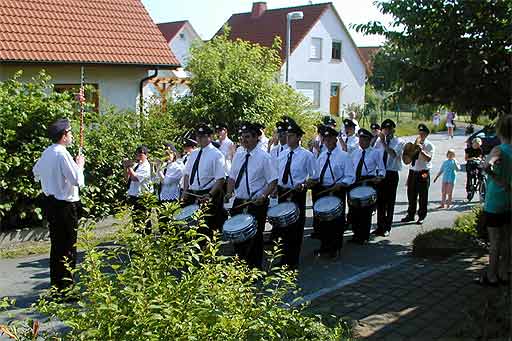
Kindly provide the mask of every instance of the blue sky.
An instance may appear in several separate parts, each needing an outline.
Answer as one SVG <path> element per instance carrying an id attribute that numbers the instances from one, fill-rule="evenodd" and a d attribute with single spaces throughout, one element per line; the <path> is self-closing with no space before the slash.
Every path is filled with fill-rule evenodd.
<path id="1" fill-rule="evenodd" d="M 234 13 L 248 12 L 251 11 L 253 0 L 142 0 L 143 3 L 153 20 L 157 23 L 184 20 L 189 20 L 202 39 L 210 39 L 213 35 L 227 20 Z M 380 36 L 365 36 L 356 32 L 349 27 L 350 24 L 366 23 L 371 20 L 378 20 L 388 24 L 390 17 L 384 17 L 373 4 L 373 0 L 334 0 L 333 3 L 352 36 L 358 46 L 372 46 L 381 44 L 383 40 Z M 267 5 L 268 9 L 303 5 L 307 4 L 311 1 L 305 0 L 267 0 Z M 313 1 L 313 3 L 320 3 L 328 1 Z"/>

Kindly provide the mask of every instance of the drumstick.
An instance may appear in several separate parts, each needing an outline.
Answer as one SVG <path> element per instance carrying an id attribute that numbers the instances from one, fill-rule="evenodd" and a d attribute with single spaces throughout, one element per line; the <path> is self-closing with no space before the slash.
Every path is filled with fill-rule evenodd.
<path id="1" fill-rule="evenodd" d="M 252 204 L 256 202 L 256 200 L 251 200 L 253 201 L 249 201 L 236 206 L 231 208 L 230 210 L 233 210 L 238 209 L 245 206 Z"/>
<path id="2" fill-rule="evenodd" d="M 335 186 L 332 186 L 316 194 L 316 196 L 319 196 L 325 193 L 333 191 L 335 188 Z"/>
<path id="3" fill-rule="evenodd" d="M 292 188 L 290 189 L 284 193 L 278 196 L 280 197 L 284 197 L 291 193 L 291 192 L 295 190 L 296 189 Z"/>
<path id="4" fill-rule="evenodd" d="M 188 191 L 185 191 L 184 194 L 199 198 L 203 198 L 204 197 L 203 195 L 199 195 Z"/>

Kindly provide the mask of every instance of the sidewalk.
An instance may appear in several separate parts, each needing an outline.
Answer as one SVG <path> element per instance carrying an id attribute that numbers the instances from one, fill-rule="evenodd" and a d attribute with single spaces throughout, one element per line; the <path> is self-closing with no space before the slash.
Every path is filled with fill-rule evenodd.
<path id="1" fill-rule="evenodd" d="M 473 283 L 487 263 L 487 256 L 472 254 L 462 254 L 437 262 L 412 258 L 400 265 L 337 290 L 313 301 L 309 309 L 315 313 L 330 314 L 353 321 L 354 337 L 359 339 L 378 340 L 416 340 L 453 339 L 466 340 L 478 337 L 478 329 L 471 331 L 470 327 L 474 327 L 478 323 L 473 320 L 474 313 L 483 311 L 489 302 L 498 300 L 501 292 L 507 287 L 493 288 L 485 288 Z M 492 338 L 492 330 L 488 336 Z"/>

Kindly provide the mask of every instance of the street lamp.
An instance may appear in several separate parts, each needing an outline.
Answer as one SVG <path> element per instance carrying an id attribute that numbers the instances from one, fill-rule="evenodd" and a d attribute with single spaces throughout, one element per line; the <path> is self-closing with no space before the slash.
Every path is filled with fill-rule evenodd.
<path id="1" fill-rule="evenodd" d="M 291 21 L 294 20 L 299 20 L 303 19 L 304 15 L 302 11 L 297 11 L 293 12 L 287 14 L 286 38 L 286 66 L 285 81 L 288 85 L 288 81 L 290 58 L 291 35 Z"/>

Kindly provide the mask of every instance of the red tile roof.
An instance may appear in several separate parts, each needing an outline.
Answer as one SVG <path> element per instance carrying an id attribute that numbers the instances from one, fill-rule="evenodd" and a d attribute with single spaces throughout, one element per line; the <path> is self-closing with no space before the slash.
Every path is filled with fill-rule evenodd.
<path id="1" fill-rule="evenodd" d="M 281 59 L 285 61 L 286 17 L 288 12 L 301 11 L 305 14 L 302 20 L 291 21 L 291 52 L 293 52 L 326 10 L 333 4 L 324 2 L 323 4 L 318 4 L 275 9 L 267 9 L 260 17 L 254 18 L 251 17 L 251 12 L 245 13 L 233 14 L 226 23 L 231 28 L 230 39 L 241 39 L 262 45 L 268 47 L 272 46 L 275 36 L 280 36 L 282 42 Z M 222 27 L 217 33 L 217 35 L 222 33 Z"/>
<path id="2" fill-rule="evenodd" d="M 373 57 L 374 57 L 376 53 L 378 53 L 381 48 L 382 47 L 376 46 L 374 47 L 359 47 L 358 49 L 363 60 L 366 65 L 367 69 L 371 71 L 373 70 Z"/>
<path id="3" fill-rule="evenodd" d="M 180 65 L 168 47 L 164 38 L 139 0 L 0 0 L 0 61 L 49 62 L 148 65 Z"/>
<path id="4" fill-rule="evenodd" d="M 161 23 L 157 24 L 157 26 L 165 38 L 168 44 L 171 41 L 181 29 L 186 25 L 188 21 L 183 21 L 171 22 L 165 23 Z"/>

